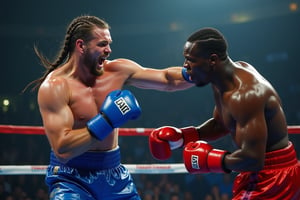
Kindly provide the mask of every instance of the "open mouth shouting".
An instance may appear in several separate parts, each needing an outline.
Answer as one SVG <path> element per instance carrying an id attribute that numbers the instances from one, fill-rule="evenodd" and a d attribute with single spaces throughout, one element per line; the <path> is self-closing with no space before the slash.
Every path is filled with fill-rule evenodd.
<path id="1" fill-rule="evenodd" d="M 106 59 L 107 58 L 101 57 L 100 57 L 98 61 L 98 68 L 97 66 L 98 70 L 99 70 L 103 68 L 104 62 Z"/>

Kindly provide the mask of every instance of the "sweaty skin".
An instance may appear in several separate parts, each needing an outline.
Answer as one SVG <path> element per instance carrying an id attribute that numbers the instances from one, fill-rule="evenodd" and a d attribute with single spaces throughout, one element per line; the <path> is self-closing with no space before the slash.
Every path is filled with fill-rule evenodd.
<path id="1" fill-rule="evenodd" d="M 114 90 L 121 89 L 126 84 L 141 88 L 165 91 L 169 91 L 185 89 L 193 86 L 182 79 L 181 71 L 182 67 L 171 67 L 159 70 L 150 68 L 145 68 L 130 60 L 124 59 L 106 60 L 111 52 L 110 43 L 112 42 L 109 30 L 95 27 L 94 32 L 94 37 L 91 41 L 87 43 L 81 40 L 77 40 L 75 49 L 69 60 L 64 64 L 49 74 L 40 87 L 38 93 L 38 102 L 46 134 L 54 153 L 61 162 L 65 162 L 87 151 L 105 151 L 113 149 L 118 145 L 118 133 L 116 129 L 108 137 L 101 141 L 99 141 L 93 138 L 86 127 L 86 123 L 93 117 L 98 114 L 101 106 L 108 93 Z"/>
<path id="2" fill-rule="evenodd" d="M 210 83 L 212 88 L 216 105 L 213 113 L 213 117 L 197 127 L 201 140 L 211 141 L 221 137 L 227 134 L 231 134 L 232 138 L 238 149 L 225 157 L 224 163 L 226 168 L 236 171 L 258 171 L 263 168 L 265 152 L 268 152 L 286 147 L 288 143 L 287 125 L 279 96 L 275 90 L 268 81 L 261 76 L 252 66 L 245 62 L 233 62 L 228 56 L 225 60 L 221 60 L 216 54 L 212 54 L 209 58 L 197 57 L 197 51 L 193 43 L 187 42 L 184 49 L 185 64 L 184 65 L 196 86 L 203 86 Z"/>

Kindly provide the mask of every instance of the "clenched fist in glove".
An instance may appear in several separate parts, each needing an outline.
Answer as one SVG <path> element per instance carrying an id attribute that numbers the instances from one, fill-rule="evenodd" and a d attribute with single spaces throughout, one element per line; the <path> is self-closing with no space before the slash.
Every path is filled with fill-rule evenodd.
<path id="1" fill-rule="evenodd" d="M 213 149 L 213 147 L 209 144 L 204 141 L 198 141 L 196 142 L 191 142 L 186 145 L 183 152 L 183 157 L 185 166 L 188 172 L 194 174 L 198 173 L 215 172 L 230 172 L 230 170 L 229 170 L 224 167 L 224 159 L 226 155 L 230 153 L 228 152 L 223 150 Z"/>
<path id="2" fill-rule="evenodd" d="M 141 115 L 141 109 L 136 99 L 132 93 L 128 90 L 116 90 L 109 93 L 105 99 L 101 108 L 100 113 L 93 118 L 87 123 L 87 127 L 90 132 L 93 136 L 99 140 L 105 139 L 113 130 L 113 129 L 121 126 L 128 121 L 136 119 Z"/>
<path id="3" fill-rule="evenodd" d="M 182 147 L 188 143 L 192 141 L 196 141 L 199 140 L 199 135 L 195 127 L 192 127 L 178 128 L 170 126 L 165 126 L 156 129 L 152 131 L 149 137 L 149 147 L 153 157 L 159 160 L 165 160 L 171 157 L 171 150 L 176 149 Z"/>

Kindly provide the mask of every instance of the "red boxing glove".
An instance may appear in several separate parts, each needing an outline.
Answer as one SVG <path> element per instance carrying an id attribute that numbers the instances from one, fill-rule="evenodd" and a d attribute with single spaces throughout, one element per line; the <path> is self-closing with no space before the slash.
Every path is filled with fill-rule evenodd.
<path id="1" fill-rule="evenodd" d="M 180 129 L 175 127 L 169 126 L 165 126 L 156 129 L 152 131 L 149 137 L 149 147 L 152 154 L 154 158 L 161 160 L 165 160 L 171 157 L 171 150 L 179 148 L 185 145 L 189 142 L 191 141 L 195 141 L 199 140 L 199 135 L 195 127 L 188 127 Z"/>
<path id="2" fill-rule="evenodd" d="M 204 141 L 199 141 L 195 142 L 191 142 L 187 144 L 183 152 L 184 163 L 186 168 L 188 172 L 192 174 L 200 173 L 215 172 L 217 173 L 224 172 L 228 173 L 232 171 L 231 170 L 225 169 L 223 162 L 224 158 L 226 154 L 229 154 L 229 152 L 223 150 L 213 149 L 211 145 Z"/>

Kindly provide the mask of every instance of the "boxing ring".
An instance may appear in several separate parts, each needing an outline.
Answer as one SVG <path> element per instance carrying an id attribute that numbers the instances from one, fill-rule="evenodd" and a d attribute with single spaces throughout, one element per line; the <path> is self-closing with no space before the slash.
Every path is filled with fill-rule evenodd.
<path id="1" fill-rule="evenodd" d="M 135 174 L 171 174 L 188 173 L 183 163 L 173 163 L 169 164 L 124 164 L 128 169 L 130 173 Z M 44 175 L 46 172 L 47 165 L 0 165 L 0 175 Z M 0 134 L 11 134 L 34 135 L 45 135 L 44 128 L 39 126 L 26 126 L 4 125 L 0 125 Z M 119 128 L 118 130 L 120 136 L 148 136 L 153 129 L 151 128 Z M 288 126 L 288 134 L 300 134 L 300 126 Z"/>

